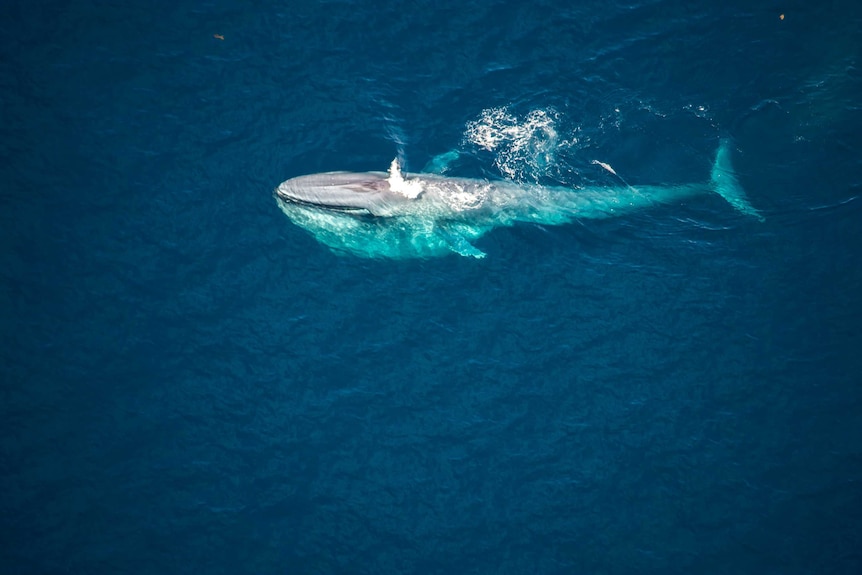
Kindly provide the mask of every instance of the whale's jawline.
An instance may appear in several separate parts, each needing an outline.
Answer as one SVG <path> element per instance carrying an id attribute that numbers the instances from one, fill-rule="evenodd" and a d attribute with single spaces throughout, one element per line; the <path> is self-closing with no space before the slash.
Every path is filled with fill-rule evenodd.
<path id="1" fill-rule="evenodd" d="M 363 207 L 334 205 L 326 205 L 276 194 L 277 199 L 286 204 L 295 205 L 300 207 L 317 211 L 323 213 L 330 213 L 344 215 L 366 222 L 382 221 L 389 218 L 375 214 Z"/>

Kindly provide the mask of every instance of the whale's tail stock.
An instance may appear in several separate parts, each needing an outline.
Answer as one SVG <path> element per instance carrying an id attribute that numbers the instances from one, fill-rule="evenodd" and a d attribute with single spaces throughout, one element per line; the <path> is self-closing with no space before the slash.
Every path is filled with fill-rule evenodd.
<path id="1" fill-rule="evenodd" d="M 742 213 L 755 217 L 760 221 L 765 221 L 764 216 L 751 204 L 738 180 L 731 161 L 731 147 L 729 139 L 722 139 L 718 148 L 711 173 L 711 183 L 713 190 L 726 200 L 729 204 Z"/>

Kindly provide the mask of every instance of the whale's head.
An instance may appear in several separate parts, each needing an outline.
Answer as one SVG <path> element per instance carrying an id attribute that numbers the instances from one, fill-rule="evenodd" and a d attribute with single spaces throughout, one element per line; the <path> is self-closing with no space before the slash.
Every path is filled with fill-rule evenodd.
<path id="1" fill-rule="evenodd" d="M 277 198 L 290 203 L 359 215 L 390 216 L 399 214 L 405 205 L 415 201 L 422 192 L 422 184 L 417 180 L 404 180 L 395 160 L 389 173 L 377 172 L 354 173 L 350 172 L 330 172 L 301 176 L 290 179 L 279 185 L 275 192 Z"/>

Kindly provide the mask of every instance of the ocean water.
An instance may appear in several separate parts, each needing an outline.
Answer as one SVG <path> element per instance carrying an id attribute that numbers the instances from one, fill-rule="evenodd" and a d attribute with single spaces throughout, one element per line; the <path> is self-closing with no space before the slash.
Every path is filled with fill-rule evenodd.
<path id="1" fill-rule="evenodd" d="M 0 426 L 0 570 L 4 573 L 516 574 L 731 573 L 797 574 L 862 572 L 862 177 L 862 13 L 857 2 L 502 1 L 78 2 L 6 0 L 0 7 Z M 414 172 L 438 154 L 458 149 L 457 175 L 571 187 L 680 183 L 706 179 L 719 140 L 729 138 L 739 181 L 766 221 L 745 216 L 713 194 L 605 220 L 583 220 L 560 226 L 517 225 L 494 230 L 473 242 L 487 257 L 376 259 L 334 252 L 283 215 L 271 194 L 280 181 L 328 170 L 385 170 L 394 156 Z"/>

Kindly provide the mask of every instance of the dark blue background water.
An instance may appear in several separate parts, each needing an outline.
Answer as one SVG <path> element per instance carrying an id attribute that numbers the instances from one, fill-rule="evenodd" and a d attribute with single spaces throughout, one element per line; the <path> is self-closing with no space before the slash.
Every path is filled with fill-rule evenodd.
<path id="1" fill-rule="evenodd" d="M 449 2 L 60 2 L 7 0 L 0 8 L 0 290 L 2 381 L 0 400 L 0 563 L 8 573 L 853 573 L 862 572 L 862 249 L 862 144 L 862 13 L 855 2 Z M 719 138 L 731 137 L 740 181 L 767 221 L 758 223 L 710 196 L 607 221 L 496 230 L 477 242 L 487 259 L 371 260 L 333 254 L 278 211 L 271 189 L 289 177 L 316 171 L 384 169 L 397 152 L 416 170 L 433 155 L 460 145 L 469 159 L 464 169 L 493 177 L 495 156 L 463 143 L 464 127 L 487 109 L 504 106 L 519 118 L 533 110 L 554 110 L 560 134 L 578 140 L 553 167 L 575 183 L 616 183 L 589 161 L 600 158 L 631 182 L 670 183 L 704 179 Z"/>

